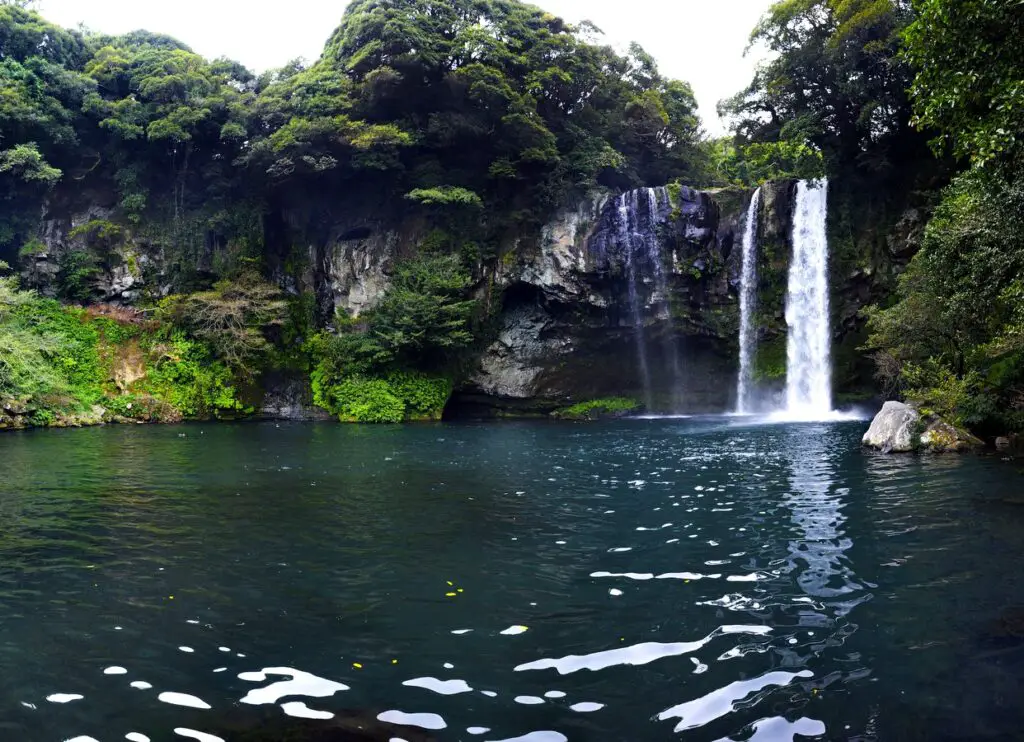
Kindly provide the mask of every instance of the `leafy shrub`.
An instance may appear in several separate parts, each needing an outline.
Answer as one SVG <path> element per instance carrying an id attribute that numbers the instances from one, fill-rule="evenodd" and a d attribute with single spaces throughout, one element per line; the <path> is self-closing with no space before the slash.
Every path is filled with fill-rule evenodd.
<path id="1" fill-rule="evenodd" d="M 62 254 L 58 260 L 58 270 L 56 283 L 59 295 L 66 300 L 78 302 L 87 302 L 94 296 L 96 280 L 100 273 L 99 262 L 96 256 L 88 249 L 74 249 Z"/>
<path id="2" fill-rule="evenodd" d="M 433 376 L 419 372 L 397 371 L 388 375 L 387 380 L 392 393 L 405 404 L 405 414 L 408 419 L 439 419 L 447 403 L 453 389 L 453 384 L 450 378 L 442 376 Z"/>
<path id="3" fill-rule="evenodd" d="M 906 386 L 905 397 L 920 404 L 921 412 L 938 414 L 954 425 L 963 426 L 979 422 L 995 411 L 983 387 L 981 375 L 972 370 L 961 378 L 934 358 L 922 364 L 908 363 L 904 365 L 902 373 Z"/>
<path id="4" fill-rule="evenodd" d="M 222 363 L 215 360 L 208 346 L 177 331 L 172 334 L 170 342 L 161 344 L 155 347 L 157 357 L 153 366 L 141 384 L 141 389 L 170 403 L 186 417 L 192 418 L 242 412 L 245 408 L 238 398 L 229 369 Z"/>
<path id="5" fill-rule="evenodd" d="M 258 375 L 272 348 L 266 334 L 269 329 L 283 324 L 288 308 L 278 288 L 253 274 L 245 274 L 234 280 L 222 280 L 210 291 L 165 298 L 159 305 L 157 317 L 189 331 L 191 335 L 207 343 L 225 363 L 238 373 L 248 378 Z"/>
<path id="6" fill-rule="evenodd" d="M 602 417 L 622 415 L 639 410 L 641 406 L 637 400 L 623 397 L 598 399 L 582 402 L 554 412 L 553 416 L 560 419 L 579 420 L 593 420 Z"/>
<path id="7" fill-rule="evenodd" d="M 113 415 L 129 419 L 145 422 L 162 422 L 166 423 L 179 422 L 182 418 L 182 413 L 169 403 L 148 395 L 130 394 L 126 394 L 106 398 L 103 403 L 107 410 Z"/>
<path id="8" fill-rule="evenodd" d="M 402 422 L 405 418 L 405 403 L 394 394 L 390 385 L 386 380 L 357 377 L 352 377 L 345 380 L 331 391 L 336 402 L 335 409 L 336 413 L 342 421 L 373 423 L 389 423 Z"/>
<path id="9" fill-rule="evenodd" d="M 406 194 L 406 198 L 429 206 L 452 206 L 467 207 L 479 209 L 483 207 L 483 203 L 480 197 L 472 191 L 461 187 L 449 186 L 442 186 L 428 189 L 415 189 Z"/>
<path id="10" fill-rule="evenodd" d="M 313 345 L 314 361 L 311 376 L 314 403 L 347 422 L 399 422 L 405 420 L 439 419 L 451 393 L 454 384 L 449 377 L 413 371 L 398 370 L 377 374 L 367 371 L 366 363 L 349 363 L 344 356 L 345 350 L 359 349 L 359 341 L 363 336 L 342 336 L 318 335 Z"/>

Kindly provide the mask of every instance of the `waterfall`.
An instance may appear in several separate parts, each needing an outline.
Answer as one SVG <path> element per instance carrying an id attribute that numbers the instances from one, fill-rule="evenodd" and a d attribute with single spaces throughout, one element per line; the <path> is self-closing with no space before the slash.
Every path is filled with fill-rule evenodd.
<path id="1" fill-rule="evenodd" d="M 670 271 L 666 271 L 658 227 L 667 222 L 672 209 L 671 198 L 666 188 L 643 188 L 621 194 L 605 212 L 592 244 L 602 260 L 611 264 L 613 260 L 620 260 L 627 286 L 629 314 L 633 330 L 638 376 L 642 385 L 645 405 L 650 410 L 654 408 L 647 322 L 649 313 L 654 314 L 664 324 L 660 333 L 662 351 L 666 357 L 665 373 L 671 382 L 673 406 L 678 406 L 680 401 L 682 372 L 671 312 L 670 295 Z"/>
<path id="2" fill-rule="evenodd" d="M 643 305 L 638 292 L 639 273 L 637 262 L 641 256 L 637 248 L 638 224 L 637 191 L 622 194 L 619 198 L 618 205 L 621 244 L 625 252 L 626 268 L 630 309 L 633 324 L 638 368 L 643 386 L 645 407 L 649 410 L 652 406 L 651 380 L 647 356 L 643 310 Z"/>
<path id="3" fill-rule="evenodd" d="M 665 320 L 667 328 L 663 342 L 663 349 L 668 361 L 668 368 L 672 381 L 672 400 L 673 411 L 679 410 L 682 402 L 682 374 L 671 304 L 670 290 L 662 258 L 660 241 L 655 226 L 664 221 L 672 207 L 671 198 L 666 188 L 648 188 L 645 192 L 647 203 L 650 243 L 649 253 L 653 266 L 656 292 L 665 303 Z"/>
<path id="4" fill-rule="evenodd" d="M 828 289 L 828 248 L 826 230 L 827 208 L 827 179 L 798 182 L 793 231 L 793 252 L 790 266 L 785 314 L 788 327 L 787 362 L 786 415 L 810 420 L 830 413 L 832 408 L 830 344 L 831 340 Z"/>
<path id="5" fill-rule="evenodd" d="M 754 316 L 757 306 L 757 248 L 758 218 L 762 190 L 758 188 L 753 195 L 747 211 L 745 230 L 743 236 L 740 299 L 739 373 L 737 384 L 737 413 L 747 414 L 753 411 L 752 364 L 757 338 L 757 329 L 754 323 Z"/>

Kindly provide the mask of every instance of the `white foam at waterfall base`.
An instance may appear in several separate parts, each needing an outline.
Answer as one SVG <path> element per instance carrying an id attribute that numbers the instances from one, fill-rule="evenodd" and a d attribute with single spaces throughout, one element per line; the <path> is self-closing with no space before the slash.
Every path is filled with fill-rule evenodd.
<path id="1" fill-rule="evenodd" d="M 778 419 L 790 421 L 814 421 L 834 419 L 836 414 L 832 409 L 831 340 L 829 308 L 827 220 L 827 179 L 813 181 L 799 181 L 797 190 L 792 239 L 793 250 L 790 264 L 786 302 L 787 342 L 787 382 L 784 407 Z"/>

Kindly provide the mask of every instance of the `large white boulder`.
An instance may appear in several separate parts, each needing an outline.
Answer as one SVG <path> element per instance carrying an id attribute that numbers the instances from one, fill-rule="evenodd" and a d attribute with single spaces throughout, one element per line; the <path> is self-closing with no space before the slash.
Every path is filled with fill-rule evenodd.
<path id="1" fill-rule="evenodd" d="M 878 449 L 884 452 L 908 452 L 914 449 L 914 434 L 917 430 L 920 414 L 910 406 L 900 402 L 890 401 L 885 403 L 870 425 L 862 440 L 863 445 Z"/>

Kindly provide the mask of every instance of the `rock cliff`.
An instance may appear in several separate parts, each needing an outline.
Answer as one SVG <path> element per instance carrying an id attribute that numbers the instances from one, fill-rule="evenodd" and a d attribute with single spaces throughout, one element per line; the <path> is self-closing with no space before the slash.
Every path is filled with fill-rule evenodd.
<path id="1" fill-rule="evenodd" d="M 556 215 L 535 237 L 523 236 L 507 246 L 496 263 L 478 265 L 478 290 L 491 304 L 493 329 L 451 401 L 450 412 L 456 415 L 539 415 L 584 400 L 613 396 L 634 397 L 657 411 L 713 412 L 731 408 L 734 394 L 741 236 L 751 191 L 737 188 L 700 191 L 680 185 L 615 194 L 595 191 Z M 117 224 L 115 208 L 98 194 L 79 194 L 74 198 L 52 199 L 44 212 L 36 248 L 20 260 L 24 284 L 54 296 L 81 255 L 100 256 L 91 267 L 90 300 L 127 305 L 192 288 L 189 281 L 209 284 L 222 271 L 225 248 L 213 234 L 193 236 L 191 250 L 166 250 L 161 239 L 133 224 Z M 428 235 L 427 226 L 398 216 L 372 218 L 353 216 L 339 218 L 302 244 L 286 225 L 272 225 L 264 215 L 264 238 L 289 247 L 264 246 L 266 270 L 286 292 L 315 294 L 317 324 L 331 327 L 337 315 L 359 317 L 386 291 L 394 262 L 413 253 Z M 784 300 L 792 224 L 794 182 L 782 181 L 764 185 L 759 222 L 759 373 L 764 384 L 785 369 L 772 359 L 785 344 Z M 889 251 L 881 258 L 856 254 L 853 247 L 837 251 L 833 266 L 835 346 L 856 345 L 859 309 L 879 296 L 895 275 L 892 266 L 912 252 L 915 224 L 911 214 L 888 240 Z M 276 378 L 268 387 L 265 414 L 310 416 L 301 391 Z"/>

